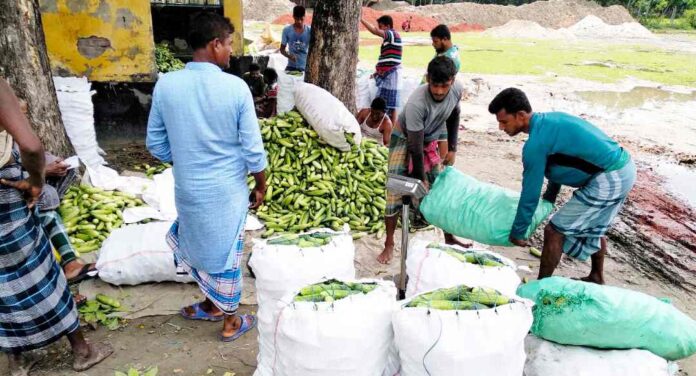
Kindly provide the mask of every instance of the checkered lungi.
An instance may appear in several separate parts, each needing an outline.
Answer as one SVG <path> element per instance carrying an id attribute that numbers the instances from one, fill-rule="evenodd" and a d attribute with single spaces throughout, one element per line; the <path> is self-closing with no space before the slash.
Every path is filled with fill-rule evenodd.
<path id="1" fill-rule="evenodd" d="M 397 174 L 403 176 L 408 176 L 408 168 L 410 160 L 408 153 L 408 141 L 404 136 L 395 131 L 391 137 L 389 146 L 388 169 L 388 173 L 393 174 Z M 400 214 L 402 206 L 402 201 L 401 197 L 391 194 L 387 191 L 386 200 L 385 216 L 389 217 Z M 426 176 L 431 186 L 439 174 L 442 170 L 442 163 L 432 165 L 431 170 L 426 172 Z"/>
<path id="2" fill-rule="evenodd" d="M 70 242 L 69 237 L 59 214 L 53 210 L 48 211 L 39 211 L 37 214 L 44 232 L 48 237 L 51 245 L 57 251 L 60 256 L 60 262 L 61 266 L 65 266 L 68 263 L 77 259 L 75 251 Z"/>
<path id="3" fill-rule="evenodd" d="M 209 299 L 222 311 L 228 315 L 232 315 L 236 313 L 241 298 L 242 288 L 242 276 L 241 261 L 243 253 L 244 243 L 244 224 L 241 227 L 240 235 L 234 243 L 231 252 L 235 253 L 235 260 L 231 269 L 220 273 L 209 273 L 195 268 L 191 266 L 183 255 L 179 245 L 178 232 L 179 224 L 178 220 L 173 223 L 167 236 L 167 242 L 174 252 L 174 259 L 177 269 L 177 273 L 188 273 L 194 279 L 205 296 Z"/>
<path id="4" fill-rule="evenodd" d="M 78 315 L 65 276 L 53 256 L 49 242 L 43 231 L 36 214 L 28 209 L 22 193 L 12 188 L 0 185 L 0 351 L 16 353 L 36 349 L 51 344 L 64 335 L 71 333 L 79 328 Z M 19 180 L 22 176 L 21 165 L 14 163 L 0 169 L 0 178 L 11 180 Z"/>
<path id="5" fill-rule="evenodd" d="M 381 97 L 386 101 L 388 113 L 398 108 L 400 99 L 398 86 L 400 73 L 400 67 L 397 66 L 382 75 L 376 74 L 375 77 L 375 82 L 378 89 L 377 97 Z"/>
<path id="6" fill-rule="evenodd" d="M 75 183 L 77 179 L 76 169 L 69 169 L 65 177 L 47 178 L 37 205 L 40 211 L 54 210 L 58 208 L 61 200 L 71 185 Z"/>
<path id="7" fill-rule="evenodd" d="M 563 247 L 563 252 L 570 256 L 581 260 L 585 260 L 600 249 L 600 240 L 605 234 L 620 210 L 636 179 L 636 166 L 632 160 L 619 170 L 603 172 L 595 176 L 584 186 L 576 190 L 571 198 L 552 218 L 550 222 L 555 229 L 565 235 Z"/>

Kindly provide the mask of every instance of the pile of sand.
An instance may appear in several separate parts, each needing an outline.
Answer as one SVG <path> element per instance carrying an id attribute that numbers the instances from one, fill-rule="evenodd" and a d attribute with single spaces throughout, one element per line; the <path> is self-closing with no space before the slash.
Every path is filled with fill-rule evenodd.
<path id="1" fill-rule="evenodd" d="M 380 0 L 369 7 L 376 10 L 383 11 L 395 10 L 406 7 L 409 5 L 404 1 L 382 0 Z"/>
<path id="2" fill-rule="evenodd" d="M 592 1 L 582 0 L 551 0 L 549 1 L 539 1 L 519 6 L 509 6 L 471 3 L 453 3 L 441 5 L 432 5 L 415 7 L 409 6 L 400 7 L 394 10 L 401 12 L 414 12 L 423 16 L 436 18 L 440 23 L 453 24 L 465 22 L 469 24 L 479 24 L 489 28 L 503 25 L 512 20 L 525 20 L 535 22 L 544 27 L 557 29 L 570 27 L 590 15 L 596 16 L 608 24 L 616 25 L 628 22 L 634 22 L 634 20 L 625 8 L 621 6 L 604 7 Z"/>
<path id="3" fill-rule="evenodd" d="M 512 20 L 503 25 L 487 29 L 484 34 L 500 38 L 513 38 L 536 39 L 551 39 L 572 40 L 576 39 L 574 35 L 566 29 L 557 29 L 559 30 L 544 27 L 535 22 L 522 20 Z"/>
<path id="4" fill-rule="evenodd" d="M 535 22 L 520 20 L 512 20 L 503 25 L 487 29 L 484 33 L 495 37 L 506 38 L 547 39 L 575 40 L 579 38 L 606 39 L 608 38 L 621 39 L 634 39 L 638 38 L 647 39 L 657 38 L 652 33 L 641 25 L 635 22 L 624 23 L 617 25 L 609 25 L 596 16 L 591 15 L 584 18 L 579 22 L 567 28 L 554 29 L 544 27 Z"/>
<path id="5" fill-rule="evenodd" d="M 576 36 L 580 38 L 593 38 L 597 39 L 610 38 L 627 38 L 632 39 L 637 38 L 652 39 L 656 38 L 654 34 L 637 22 L 628 22 L 617 25 L 609 25 L 596 16 L 591 15 L 584 18 L 579 22 L 567 29 Z"/>
<path id="6" fill-rule="evenodd" d="M 245 20 L 261 21 L 270 22 L 272 21 L 281 15 L 292 12 L 292 8 L 296 5 L 292 2 L 287 0 L 243 0 L 243 16 Z"/>

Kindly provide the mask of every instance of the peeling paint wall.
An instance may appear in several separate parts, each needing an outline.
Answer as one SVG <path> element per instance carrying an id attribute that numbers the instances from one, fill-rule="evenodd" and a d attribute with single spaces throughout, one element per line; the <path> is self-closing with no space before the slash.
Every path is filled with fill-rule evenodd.
<path id="1" fill-rule="evenodd" d="M 42 19 L 48 52 L 54 74 L 61 75 L 87 76 L 90 81 L 113 82 L 141 82 L 154 81 L 156 77 L 156 69 L 154 59 L 154 44 L 152 36 L 152 20 L 149 1 L 139 0 L 40 0 Z"/>
<path id="2" fill-rule="evenodd" d="M 242 56 L 244 51 L 243 42 L 243 5 L 242 0 L 222 0 L 224 16 L 229 18 L 235 29 L 232 42 L 232 56 Z"/>

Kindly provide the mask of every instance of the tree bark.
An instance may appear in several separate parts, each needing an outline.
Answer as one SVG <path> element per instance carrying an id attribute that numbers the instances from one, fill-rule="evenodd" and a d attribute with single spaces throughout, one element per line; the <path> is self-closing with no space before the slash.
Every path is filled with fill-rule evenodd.
<path id="1" fill-rule="evenodd" d="M 34 131 L 42 142 L 46 150 L 60 157 L 67 157 L 73 155 L 74 150 L 68 138 L 63 125 L 58 104 L 48 58 L 39 8 L 38 0 L 14 0 L 4 2 L 0 9 L 0 76 L 6 78 L 19 98 L 26 101 L 28 111 L 27 116 Z"/>
<path id="2" fill-rule="evenodd" d="M 361 8 L 361 0 L 319 0 L 316 4 L 313 15 L 311 40 L 306 69 L 305 81 L 314 84 L 327 90 L 344 103 L 351 112 L 355 113 L 356 109 L 355 98 L 355 78 L 358 55 L 359 35 L 359 23 Z"/>

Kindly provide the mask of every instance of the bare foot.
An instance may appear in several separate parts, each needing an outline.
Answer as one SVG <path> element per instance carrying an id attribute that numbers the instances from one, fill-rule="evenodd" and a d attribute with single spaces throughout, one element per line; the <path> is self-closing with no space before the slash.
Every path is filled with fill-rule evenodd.
<path id="1" fill-rule="evenodd" d="M 74 371 L 79 372 L 84 371 L 90 368 L 99 363 L 108 357 L 113 354 L 113 349 L 110 345 L 106 344 L 88 344 L 89 351 L 87 355 L 74 354 L 74 358 L 73 367 Z"/>
<path id="2" fill-rule="evenodd" d="M 576 280 L 592 283 L 594 283 L 600 285 L 604 285 L 604 281 L 603 278 L 595 275 L 590 274 L 586 277 L 578 278 L 573 278 Z"/>
<path id="3" fill-rule="evenodd" d="M 389 264 L 393 257 L 393 251 L 394 245 L 385 245 L 385 248 L 383 252 L 377 257 L 377 261 L 382 264 Z"/>
<path id="4" fill-rule="evenodd" d="M 456 245 L 464 248 L 468 248 L 472 247 L 473 243 L 464 243 L 460 242 L 457 238 L 450 234 L 446 234 L 445 237 L 445 243 L 449 245 Z"/>

